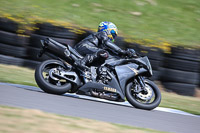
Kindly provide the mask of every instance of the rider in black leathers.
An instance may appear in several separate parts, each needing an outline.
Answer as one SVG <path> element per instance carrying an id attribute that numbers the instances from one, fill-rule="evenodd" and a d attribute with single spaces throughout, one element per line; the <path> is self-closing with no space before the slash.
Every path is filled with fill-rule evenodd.
<path id="1" fill-rule="evenodd" d="M 84 58 L 75 62 L 75 65 L 82 69 L 86 69 L 87 68 L 86 66 L 96 61 L 97 62 L 101 64 L 103 62 L 107 59 L 109 58 L 113 58 L 114 53 L 115 54 L 120 56 L 123 55 L 128 55 L 132 54 L 128 51 L 123 50 L 120 48 L 115 44 L 111 41 L 115 41 L 114 40 L 117 35 L 117 29 L 115 25 L 113 23 L 109 22 L 101 22 L 97 33 L 94 33 L 90 35 L 84 39 L 76 45 L 75 44 L 75 48 Z"/>

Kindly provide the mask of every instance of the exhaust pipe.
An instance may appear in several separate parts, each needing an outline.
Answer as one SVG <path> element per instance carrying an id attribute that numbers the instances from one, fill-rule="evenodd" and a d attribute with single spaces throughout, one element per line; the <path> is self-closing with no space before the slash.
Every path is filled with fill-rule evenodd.
<path id="1" fill-rule="evenodd" d="M 72 55 L 67 46 L 65 46 L 58 42 L 50 38 L 46 38 L 45 40 L 41 40 L 41 42 L 43 46 L 43 50 L 40 51 L 42 52 L 38 55 L 40 56 L 45 52 L 51 53 L 52 54 L 70 63 L 73 63 L 77 58 Z"/>
<path id="2" fill-rule="evenodd" d="M 104 92 L 96 92 L 92 90 L 90 90 L 91 95 L 97 97 L 104 99 L 115 101 L 118 99 L 118 96 L 115 96 L 111 94 L 108 94 Z"/>

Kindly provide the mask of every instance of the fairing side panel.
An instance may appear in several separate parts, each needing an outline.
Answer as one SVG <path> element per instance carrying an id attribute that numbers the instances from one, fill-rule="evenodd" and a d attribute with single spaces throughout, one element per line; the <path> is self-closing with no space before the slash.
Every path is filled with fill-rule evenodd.
<path id="1" fill-rule="evenodd" d="M 127 81 L 127 80 L 131 79 L 130 78 L 135 76 L 135 72 L 129 68 L 133 68 L 135 69 L 139 66 L 135 64 L 125 64 L 127 65 L 116 66 L 115 68 L 119 81 L 120 85 L 122 89 L 123 93 L 125 93 L 124 89 L 125 91 L 125 85 Z"/>
<path id="2" fill-rule="evenodd" d="M 121 88 L 122 88 L 122 92 L 125 93 L 125 87 L 128 80 L 134 77 L 139 74 L 143 73 L 147 71 L 146 69 L 142 68 L 138 70 L 137 71 L 138 65 L 134 63 L 130 63 L 132 64 L 129 64 L 118 66 L 115 67 L 115 70 L 117 74 Z"/>
<path id="3" fill-rule="evenodd" d="M 112 80 L 107 84 L 110 86 L 117 89 L 117 91 L 121 98 L 124 99 L 125 98 L 125 94 L 121 89 L 119 82 L 118 82 L 116 77 L 112 74 L 109 72 L 108 73 L 110 77 L 111 75 Z"/>

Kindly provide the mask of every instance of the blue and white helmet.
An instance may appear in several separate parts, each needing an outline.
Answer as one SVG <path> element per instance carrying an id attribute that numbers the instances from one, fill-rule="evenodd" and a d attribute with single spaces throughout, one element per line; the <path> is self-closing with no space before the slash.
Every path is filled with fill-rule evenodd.
<path id="1" fill-rule="evenodd" d="M 107 33 L 109 39 L 114 42 L 115 37 L 118 35 L 118 30 L 115 24 L 114 23 L 105 21 L 106 22 L 101 22 L 99 25 L 98 29 L 98 33 L 99 31 L 103 31 Z"/>

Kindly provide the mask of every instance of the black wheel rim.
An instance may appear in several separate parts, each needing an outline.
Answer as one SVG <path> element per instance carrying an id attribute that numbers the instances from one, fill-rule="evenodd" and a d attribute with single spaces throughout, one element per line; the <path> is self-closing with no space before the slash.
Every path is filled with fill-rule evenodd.
<path id="1" fill-rule="evenodd" d="M 57 64 L 48 64 L 44 66 L 41 72 L 42 74 L 43 79 L 48 83 L 52 85 L 54 85 L 58 87 L 60 87 L 67 84 L 69 83 L 64 79 L 61 79 L 57 77 L 54 76 L 54 72 L 55 73 L 59 74 L 59 69 L 65 70 L 61 65 Z"/>
<path id="2" fill-rule="evenodd" d="M 134 89 L 135 91 L 136 87 L 135 89 L 136 86 L 133 84 L 131 85 L 130 90 L 131 96 L 138 102 L 144 104 L 151 104 L 155 101 L 157 96 L 153 88 L 150 84 L 147 83 L 149 82 L 145 82 L 145 90 L 146 90 L 145 92 L 135 93 Z"/>

